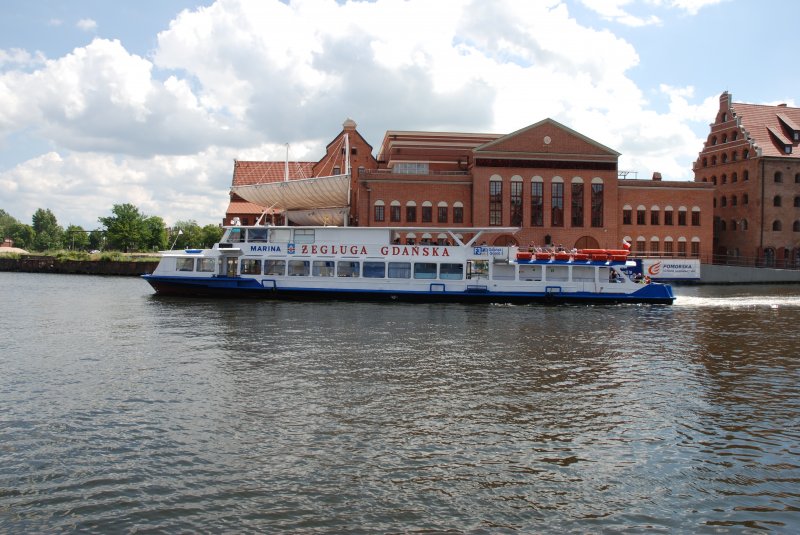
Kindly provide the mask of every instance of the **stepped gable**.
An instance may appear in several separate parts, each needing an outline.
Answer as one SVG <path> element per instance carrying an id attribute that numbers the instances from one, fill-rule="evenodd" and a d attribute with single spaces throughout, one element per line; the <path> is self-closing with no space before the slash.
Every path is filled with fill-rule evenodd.
<path id="1" fill-rule="evenodd" d="M 501 137 L 496 140 L 483 144 L 475 149 L 475 158 L 491 158 L 524 159 L 528 158 L 568 160 L 591 160 L 615 162 L 621 154 L 549 118 Z"/>

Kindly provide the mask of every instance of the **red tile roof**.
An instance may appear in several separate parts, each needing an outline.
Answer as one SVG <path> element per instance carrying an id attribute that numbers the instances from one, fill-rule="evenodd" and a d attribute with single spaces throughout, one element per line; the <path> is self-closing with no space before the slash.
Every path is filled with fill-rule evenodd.
<path id="1" fill-rule="evenodd" d="M 733 103 L 732 107 L 736 117 L 740 119 L 741 125 L 754 142 L 756 147 L 760 148 L 763 156 L 792 158 L 800 159 L 800 153 L 799 142 L 793 138 L 793 131 L 800 122 L 800 108 L 793 108 L 782 105 L 778 106 L 749 104 L 743 103 Z M 791 154 L 786 154 L 783 149 L 783 143 L 791 144 L 793 148 Z"/>
<path id="2" fill-rule="evenodd" d="M 271 162 L 253 161 L 241 161 L 237 160 L 234 164 L 234 172 L 232 185 L 236 186 L 283 181 L 285 174 L 285 162 L 269 161 Z M 316 162 L 289 162 L 289 176 L 290 180 L 297 179 L 313 177 L 312 169 Z"/>
<path id="3" fill-rule="evenodd" d="M 246 201 L 235 200 L 230 202 L 225 214 L 261 214 L 264 210 L 264 208 L 260 206 Z"/>

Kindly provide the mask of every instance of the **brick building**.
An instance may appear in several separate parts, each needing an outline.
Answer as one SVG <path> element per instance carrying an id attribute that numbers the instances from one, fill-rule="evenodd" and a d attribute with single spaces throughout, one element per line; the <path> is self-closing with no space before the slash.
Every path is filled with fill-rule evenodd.
<path id="1" fill-rule="evenodd" d="M 703 148 L 693 166 L 696 182 L 710 183 L 716 186 L 714 202 L 714 251 L 718 261 L 749 264 L 754 260 L 761 265 L 774 266 L 800 266 L 800 129 L 800 108 L 792 108 L 785 105 L 758 105 L 734 102 L 730 93 L 724 92 L 720 97 L 719 109 Z"/>
<path id="2" fill-rule="evenodd" d="M 318 162 L 291 163 L 290 167 L 304 170 L 314 177 L 342 171 L 345 134 L 350 142 L 351 166 L 349 224 L 364 226 L 413 227 L 399 235 L 401 241 L 423 243 L 445 240 L 436 227 L 520 227 L 514 235 L 499 233 L 492 238 L 493 244 L 543 245 L 558 244 L 568 248 L 618 248 L 624 238 L 633 244 L 635 252 L 651 255 L 710 257 L 712 240 L 713 184 L 700 182 L 663 181 L 657 173 L 652 180 L 619 180 L 618 163 L 619 153 L 549 118 L 507 135 L 442 132 L 387 131 L 375 158 L 371 157 L 371 146 L 357 133 L 355 123 L 349 120 L 327 148 L 325 156 Z M 235 162 L 233 186 L 257 182 L 283 180 L 284 164 L 265 162 Z M 252 221 L 260 209 L 233 195 L 226 220 L 235 216 Z"/>

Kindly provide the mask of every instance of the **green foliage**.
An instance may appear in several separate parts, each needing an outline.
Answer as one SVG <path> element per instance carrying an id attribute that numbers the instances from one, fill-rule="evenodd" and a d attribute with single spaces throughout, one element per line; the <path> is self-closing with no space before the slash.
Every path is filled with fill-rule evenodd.
<path id="1" fill-rule="evenodd" d="M 7 229 L 13 225 L 19 223 L 19 221 L 4 210 L 0 208 L 0 239 L 7 238 Z"/>
<path id="2" fill-rule="evenodd" d="M 30 249 L 34 247 L 35 232 L 31 226 L 20 222 L 16 222 L 5 228 L 4 237 L 12 239 L 15 247 L 18 247 L 24 249 Z"/>
<path id="3" fill-rule="evenodd" d="M 213 224 L 209 224 L 202 227 L 202 248 L 211 248 L 215 243 L 219 242 L 223 234 L 224 230 L 218 225 Z"/>
<path id="4" fill-rule="evenodd" d="M 168 233 L 166 225 L 162 218 L 157 216 L 152 216 L 145 219 L 144 223 L 146 236 L 145 238 L 144 249 L 151 251 L 159 251 L 167 248 L 168 237 Z"/>
<path id="5" fill-rule="evenodd" d="M 44 209 L 40 208 L 33 214 L 32 221 L 32 226 L 35 233 L 33 244 L 33 248 L 38 251 L 56 249 L 61 246 L 64 229 L 58 225 L 56 217 L 50 209 Z"/>
<path id="6" fill-rule="evenodd" d="M 105 247 L 105 232 L 98 230 L 94 230 L 89 233 L 88 240 L 88 246 L 89 250 L 103 250 Z"/>
<path id="7" fill-rule="evenodd" d="M 91 256 L 88 252 L 84 251 L 66 251 L 62 250 L 55 253 L 54 255 L 56 259 L 61 260 L 77 260 L 86 261 L 91 260 Z"/>
<path id="8" fill-rule="evenodd" d="M 175 249 L 198 248 L 202 246 L 202 231 L 197 222 L 193 220 L 187 221 L 177 221 L 173 228 L 172 238 Z"/>
<path id="9" fill-rule="evenodd" d="M 75 225 L 69 225 L 64 232 L 63 247 L 73 250 L 86 250 L 89 246 L 89 235 L 81 226 Z"/>
<path id="10" fill-rule="evenodd" d="M 112 209 L 113 216 L 98 218 L 99 222 L 105 226 L 107 241 L 110 248 L 122 250 L 126 252 L 134 251 L 145 245 L 146 232 L 145 217 L 136 206 L 128 203 L 114 205 Z"/>

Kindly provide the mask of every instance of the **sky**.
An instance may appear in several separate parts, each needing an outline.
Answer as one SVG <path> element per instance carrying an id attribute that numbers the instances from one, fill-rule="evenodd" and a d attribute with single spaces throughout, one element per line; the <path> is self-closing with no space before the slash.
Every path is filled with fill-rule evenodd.
<path id="1" fill-rule="evenodd" d="M 134 203 L 146 216 L 160 216 L 169 224 L 192 219 L 202 225 L 221 222 L 228 203 L 234 160 L 285 160 L 287 142 L 291 160 L 317 161 L 348 117 L 377 152 L 386 130 L 450 131 L 506 134 L 549 117 L 621 153 L 619 167 L 646 179 L 660 171 L 666 180 L 692 180 L 692 167 L 718 109 L 720 93 L 729 90 L 736 102 L 797 105 L 800 70 L 791 62 L 800 16 L 800 2 L 789 0 L 494 0 L 1 0 L 0 5 L 0 208 L 27 224 L 38 207 L 52 210 L 62 227 L 73 224 L 94 230 L 115 204 Z"/>

